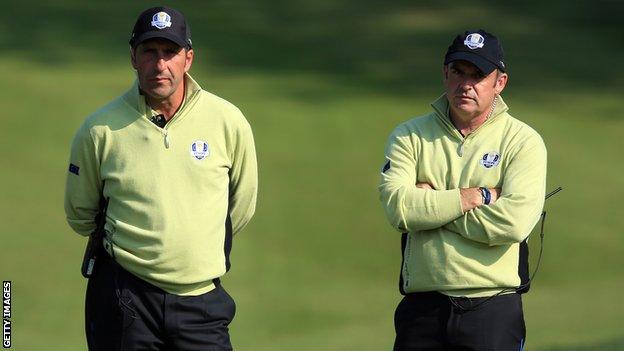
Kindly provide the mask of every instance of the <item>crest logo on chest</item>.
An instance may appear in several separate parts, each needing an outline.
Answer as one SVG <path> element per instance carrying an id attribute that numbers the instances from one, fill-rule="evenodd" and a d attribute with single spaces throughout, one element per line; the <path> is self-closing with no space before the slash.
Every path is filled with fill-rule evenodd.
<path id="1" fill-rule="evenodd" d="M 490 151 L 492 152 L 485 153 L 479 161 L 480 164 L 486 168 L 491 168 L 497 166 L 500 162 L 501 157 L 499 153 L 494 151 Z"/>
<path id="2" fill-rule="evenodd" d="M 190 146 L 190 152 L 191 156 L 198 160 L 203 160 L 209 156 L 210 155 L 210 151 L 208 143 L 205 141 L 199 140 L 195 140 Z"/>

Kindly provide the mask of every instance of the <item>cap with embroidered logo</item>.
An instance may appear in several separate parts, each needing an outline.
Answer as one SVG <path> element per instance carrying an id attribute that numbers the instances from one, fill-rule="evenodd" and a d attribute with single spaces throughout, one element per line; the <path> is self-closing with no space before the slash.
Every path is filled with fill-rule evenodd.
<path id="1" fill-rule="evenodd" d="M 190 28 L 183 14 L 177 10 L 167 7 L 153 7 L 142 12 L 139 16 L 135 24 L 129 43 L 134 48 L 144 41 L 154 38 L 163 38 L 171 41 L 184 48 L 190 49 L 192 45 Z"/>
<path id="2" fill-rule="evenodd" d="M 501 43 L 497 37 L 481 29 L 474 31 L 467 31 L 462 34 L 457 36 L 449 47 L 445 56 L 444 65 L 454 61 L 463 60 L 473 63 L 482 73 L 486 75 L 490 74 L 493 70 L 498 69 L 504 72 L 506 71 L 506 66 L 504 62 L 504 53 Z"/>

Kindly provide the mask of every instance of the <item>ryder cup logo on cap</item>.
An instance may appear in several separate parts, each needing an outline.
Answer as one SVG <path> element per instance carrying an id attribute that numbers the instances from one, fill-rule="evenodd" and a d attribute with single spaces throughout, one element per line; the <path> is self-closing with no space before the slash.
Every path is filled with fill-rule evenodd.
<path id="1" fill-rule="evenodd" d="M 200 140 L 197 140 L 192 143 L 190 147 L 190 152 L 191 156 L 198 160 L 202 160 L 209 156 L 210 153 L 208 143 L 204 141 Z"/>
<path id="2" fill-rule="evenodd" d="M 140 13 L 135 23 L 129 43 L 133 49 L 143 42 L 147 40 L 158 38 L 169 40 L 186 49 L 191 49 L 192 45 L 190 40 L 191 36 L 190 28 L 183 14 L 175 9 L 167 7 L 152 7 Z"/>
<path id="3" fill-rule="evenodd" d="M 488 169 L 497 166 L 499 163 L 501 158 L 500 154 L 494 151 L 492 151 L 483 155 L 479 162 L 481 165 Z"/>
<path id="4" fill-rule="evenodd" d="M 465 45 L 471 49 L 483 48 L 485 40 L 483 36 L 478 33 L 472 33 L 468 35 L 464 41 L 464 45 Z"/>
<path id="5" fill-rule="evenodd" d="M 165 12 L 159 12 L 155 14 L 154 14 L 152 18 L 151 25 L 159 29 L 163 29 L 169 27 L 171 27 L 171 16 Z"/>

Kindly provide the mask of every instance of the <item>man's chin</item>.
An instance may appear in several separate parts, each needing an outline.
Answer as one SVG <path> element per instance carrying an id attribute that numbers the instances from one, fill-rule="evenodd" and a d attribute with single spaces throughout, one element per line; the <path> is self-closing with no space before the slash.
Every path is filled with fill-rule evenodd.
<path id="1" fill-rule="evenodd" d="M 455 109 L 462 112 L 467 113 L 473 112 L 476 108 L 475 104 L 470 102 L 455 102 L 454 105 Z"/>
<path id="2" fill-rule="evenodd" d="M 154 89 L 142 89 L 145 94 L 154 99 L 161 100 L 166 98 L 170 96 L 171 95 L 170 90 L 171 89 L 156 88 L 152 88 Z"/>
<path id="3" fill-rule="evenodd" d="M 453 103 L 452 108 L 453 112 L 458 116 L 464 116 L 463 118 L 477 114 L 477 107 L 473 104 L 467 103 L 469 104 L 463 103 Z"/>

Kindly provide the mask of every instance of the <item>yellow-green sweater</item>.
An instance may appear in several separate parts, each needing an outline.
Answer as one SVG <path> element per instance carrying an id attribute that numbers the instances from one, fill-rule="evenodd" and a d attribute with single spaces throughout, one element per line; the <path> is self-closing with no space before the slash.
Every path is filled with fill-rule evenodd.
<path id="1" fill-rule="evenodd" d="M 385 152 L 385 165 L 381 174 L 380 197 L 390 224 L 400 232 L 405 233 L 401 277 L 401 291 L 406 292 L 438 291 L 447 295 L 476 297 L 490 295 L 504 288 L 516 287 L 526 281 L 526 267 L 521 267 L 521 256 L 529 252 L 520 248 L 539 219 L 544 203 L 546 175 L 546 148 L 539 134 L 527 125 L 507 114 L 508 108 L 500 96 L 491 116 L 476 130 L 464 138 L 452 124 L 448 114 L 449 108 L 447 98 L 443 95 L 432 104 L 434 111 L 424 116 L 409 120 L 397 126 L 389 138 Z M 502 188 L 501 196 L 495 203 L 478 207 L 462 214 L 459 189 L 471 187 Z M 420 189 L 414 185 L 421 182 L 431 184 L 435 190 Z"/>
<path id="2" fill-rule="evenodd" d="M 137 83 L 127 92 L 87 118 L 73 139 L 70 156 L 70 171 L 67 175 L 65 198 L 65 210 L 68 223 L 74 231 L 86 237 L 95 229 L 94 218 L 98 210 L 100 194 L 109 199 L 105 230 L 107 235 L 105 247 L 125 269 L 144 280 L 170 293 L 181 295 L 198 295 L 214 289 L 212 280 L 223 275 L 229 267 L 229 253 L 232 235 L 240 231 L 248 222 L 254 213 L 257 193 L 257 165 L 253 138 L 250 126 L 240 111 L 234 105 L 202 89 L 190 76 L 186 75 L 185 99 L 181 107 L 163 129 L 148 120 L 152 112 L 139 92 Z"/>

